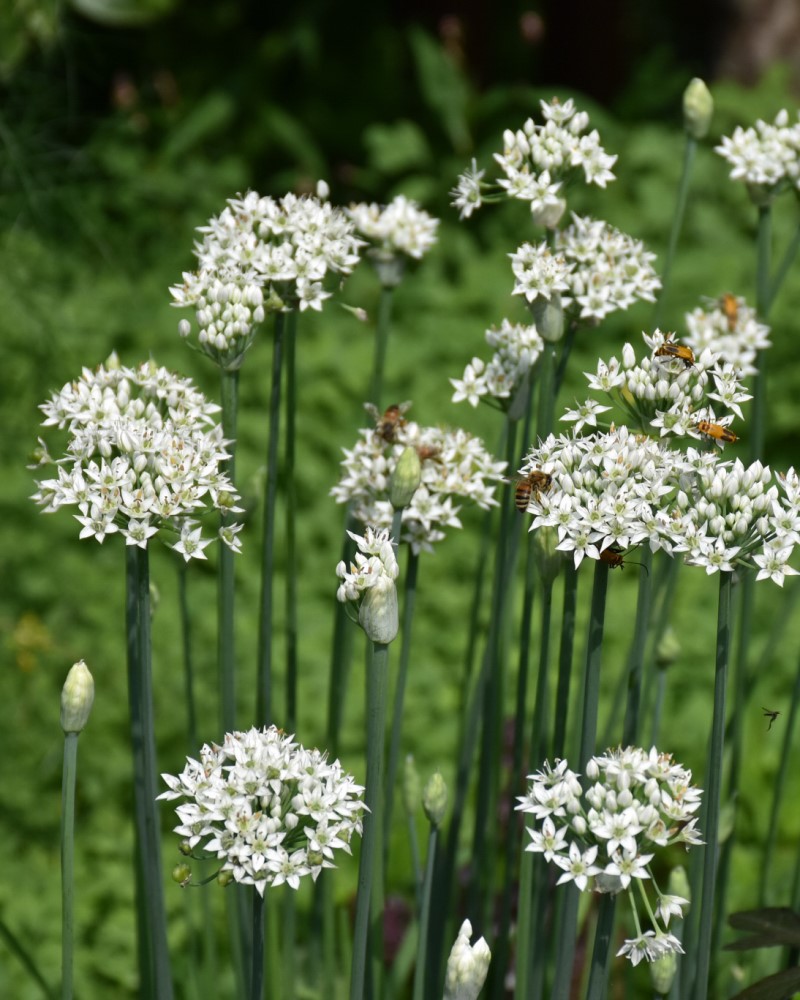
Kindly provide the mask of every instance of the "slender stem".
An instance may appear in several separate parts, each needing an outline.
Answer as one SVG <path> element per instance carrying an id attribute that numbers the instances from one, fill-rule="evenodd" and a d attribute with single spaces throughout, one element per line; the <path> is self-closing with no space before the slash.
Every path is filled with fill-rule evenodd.
<path id="1" fill-rule="evenodd" d="M 566 372 L 567 364 L 573 348 L 578 328 L 576 322 L 570 322 L 563 340 L 557 367 L 552 381 L 553 389 L 553 395 L 555 396 L 560 388 Z M 538 431 L 539 437 L 544 437 L 551 430 L 551 426 L 545 431 L 543 427 L 539 427 Z M 552 413 L 550 422 L 552 423 Z"/>
<path id="2" fill-rule="evenodd" d="M 595 937 L 586 1000 L 604 1000 L 607 990 L 610 959 L 612 952 L 612 942 L 616 902 L 616 895 L 607 893 L 600 896 L 598 915 L 595 931 Z"/>
<path id="3" fill-rule="evenodd" d="M 197 719 L 196 704 L 194 689 L 194 668 L 191 641 L 191 618 L 189 609 L 187 575 L 188 565 L 184 559 L 178 559 L 178 587 L 183 659 L 184 667 L 184 687 L 187 713 L 187 730 L 189 753 L 194 755 L 198 749 Z"/>
<path id="4" fill-rule="evenodd" d="M 429 832 L 428 849 L 424 879 L 422 889 L 417 956 L 414 978 L 413 995 L 413 1000 L 425 1000 L 425 976 L 427 965 L 428 932 L 430 919 L 430 906 L 437 841 L 437 828 L 432 823 Z"/>
<path id="5" fill-rule="evenodd" d="M 381 402 L 386 355 L 390 328 L 393 299 L 393 287 L 382 286 L 380 295 L 376 328 L 373 370 L 370 385 L 369 400 L 380 410 Z"/>
<path id="6" fill-rule="evenodd" d="M 758 218 L 756 281 L 756 307 L 759 318 L 766 321 L 769 312 L 770 300 L 771 230 L 771 206 L 759 206 Z M 757 371 L 754 382 L 750 425 L 750 460 L 755 461 L 762 457 L 765 437 L 766 411 L 766 351 L 761 350 L 756 361 Z"/>
<path id="7" fill-rule="evenodd" d="M 328 694 L 327 731 L 326 745 L 332 758 L 336 758 L 339 753 L 339 741 L 345 703 L 350 660 L 352 651 L 352 639 L 354 632 L 346 611 L 346 604 L 336 601 Z M 348 509 L 340 560 L 349 566 L 356 546 L 346 531 L 355 529 L 357 523 Z"/>
<path id="8" fill-rule="evenodd" d="M 697 141 L 687 133 L 681 177 L 679 183 L 675 212 L 673 218 L 668 249 L 662 270 L 662 289 L 654 310 L 653 327 L 659 327 L 663 319 L 663 314 L 669 291 L 672 267 L 684 218 L 688 195 L 690 178 L 697 146 Z"/>
<path id="9" fill-rule="evenodd" d="M 296 986 L 296 932 L 297 928 L 296 909 L 296 895 L 294 891 L 285 891 L 282 903 L 283 916 L 281 927 L 283 939 L 281 953 L 281 976 L 283 993 L 286 997 L 293 998 L 297 995 Z"/>
<path id="10" fill-rule="evenodd" d="M 148 552 L 136 546 L 126 546 L 126 607 L 128 647 L 128 670 L 132 751 L 134 765 L 134 801 L 137 835 L 138 862 L 141 879 L 137 901 L 142 917 L 140 924 L 145 933 L 149 968 L 141 970 L 142 979 L 154 1000 L 171 1000 L 173 992 L 167 943 L 166 919 L 161 871 L 161 850 L 156 797 L 156 758 L 153 713 Z"/>
<path id="11" fill-rule="evenodd" d="M 386 780 L 384 812 L 384 826 L 383 863 L 386 868 L 388 856 L 396 779 L 399 760 L 405 691 L 411 647 L 411 635 L 415 604 L 419 559 L 408 545 L 408 554 L 404 588 L 403 617 L 401 627 L 401 646 L 399 666 L 393 701 L 393 712 Z"/>
<path id="12" fill-rule="evenodd" d="M 270 724 L 273 715 L 272 692 L 272 654 L 274 547 L 275 513 L 277 496 L 281 378 L 285 317 L 283 313 L 277 312 L 275 318 L 271 391 L 269 413 L 269 429 L 263 527 L 262 571 L 258 655 L 257 718 L 262 724 Z"/>
<path id="13" fill-rule="evenodd" d="M 770 288 L 769 295 L 765 304 L 768 313 L 777 296 L 784 281 L 794 262 L 795 258 L 800 247 L 800 225 L 799 225 L 786 249 L 773 282 Z"/>
<path id="14" fill-rule="evenodd" d="M 286 723 L 289 732 L 295 732 L 297 725 L 298 631 L 297 612 L 296 506 L 295 462 L 296 426 L 296 345 L 297 315 L 294 311 L 289 314 L 286 326 L 285 354 L 286 358 L 286 421 L 284 463 L 286 534 L 286 683 L 287 690 Z"/>
<path id="15" fill-rule="evenodd" d="M 774 785 L 767 838 L 763 852 L 759 892 L 759 906 L 766 906 L 769 870 L 774 856 L 777 837 L 778 819 L 792 753 L 792 739 L 800 702 L 800 661 L 798 661 L 789 713 L 785 721 L 783 739 L 778 773 Z"/>
<path id="16" fill-rule="evenodd" d="M 638 741 L 642 680 L 645 656 L 645 650 L 649 623 L 652 591 L 652 552 L 646 544 L 641 550 L 641 563 L 636 615 L 632 648 L 629 659 L 628 692 L 626 711 L 623 727 L 622 746 L 638 745 Z"/>
<path id="17" fill-rule="evenodd" d="M 577 572 L 572 558 L 568 558 L 564 567 L 564 583 L 559 662 L 555 714 L 555 726 L 553 744 L 554 759 L 563 758 L 566 741 L 566 732 L 568 717 L 570 685 L 573 659 L 578 579 Z"/>
<path id="18" fill-rule="evenodd" d="M 62 786 L 61 862 L 62 914 L 62 969 L 61 992 L 62 1000 L 71 1000 L 73 993 L 74 904 L 74 827 L 75 791 L 77 767 L 78 732 L 69 732 L 65 734 L 63 765 Z"/>
<path id="19" fill-rule="evenodd" d="M 253 886 L 252 893 L 253 898 L 252 915 L 252 968 L 250 980 L 250 1000 L 262 1000 L 263 994 L 264 968 L 264 898 Z"/>
<path id="20" fill-rule="evenodd" d="M 725 708 L 729 651 L 732 572 L 721 572 L 720 578 L 713 717 L 705 793 L 707 809 L 706 827 L 703 831 L 706 843 L 703 853 L 703 879 L 697 947 L 697 967 L 693 1000 L 705 1000 L 707 995 L 711 956 L 715 886 L 719 844 L 719 828 L 725 721 Z"/>
<path id="21" fill-rule="evenodd" d="M 373 913 L 374 923 L 370 929 L 370 913 L 374 881 L 381 878 L 382 860 L 376 848 L 382 820 L 383 764 L 385 732 L 386 696 L 388 681 L 388 645 L 372 642 L 366 680 L 367 700 L 367 762 L 365 792 L 365 803 L 367 807 L 364 817 L 359 868 L 351 975 L 350 1000 L 361 1000 L 368 995 L 366 980 L 368 933 L 377 933 L 382 924 L 382 914 Z"/>
<path id="22" fill-rule="evenodd" d="M 218 659 L 221 690 L 220 706 L 222 732 L 233 732 L 236 727 L 236 700 L 234 634 L 234 599 L 235 593 L 234 552 L 226 545 L 221 543 L 219 552 L 218 573 Z M 225 470 L 235 486 L 235 462 L 237 413 L 238 407 L 238 370 L 231 371 L 221 370 L 222 429 L 230 455 L 225 464 Z M 224 526 L 232 521 L 231 515 L 223 512 L 220 523 Z"/>
<path id="23" fill-rule="evenodd" d="M 30 976 L 40 988 L 46 1000 L 54 1000 L 55 994 L 48 984 L 28 951 L 4 921 L 0 918 L 0 937 L 10 952 L 15 955 Z"/>

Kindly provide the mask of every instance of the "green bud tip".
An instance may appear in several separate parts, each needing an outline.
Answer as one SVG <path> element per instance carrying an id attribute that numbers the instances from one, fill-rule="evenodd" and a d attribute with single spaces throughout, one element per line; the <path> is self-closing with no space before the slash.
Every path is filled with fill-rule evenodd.
<path id="1" fill-rule="evenodd" d="M 359 607 L 358 619 L 368 638 L 377 643 L 388 644 L 396 637 L 399 627 L 398 604 L 396 588 L 393 580 L 385 575 L 379 578 L 374 585 L 366 591 Z"/>
<path id="2" fill-rule="evenodd" d="M 173 881 L 184 887 L 190 883 L 192 874 L 190 866 L 182 862 L 174 867 L 171 874 Z"/>
<path id="3" fill-rule="evenodd" d="M 423 794 L 423 807 L 425 814 L 432 826 L 439 827 L 444 817 L 447 805 L 448 792 L 447 787 L 442 776 L 439 772 L 435 772 L 426 784 Z"/>
<path id="4" fill-rule="evenodd" d="M 679 896 L 691 902 L 691 891 L 688 876 L 685 868 L 681 865 L 677 865 L 671 871 L 669 877 L 667 890 L 669 894 Z M 686 907 L 684 912 L 689 911 Z"/>
<path id="5" fill-rule="evenodd" d="M 391 476 L 389 496 L 391 504 L 395 510 L 403 509 L 409 504 L 421 482 L 421 460 L 419 454 L 415 448 L 410 446 L 405 448 L 400 457 Z"/>
<path id="6" fill-rule="evenodd" d="M 714 103 L 713 98 L 704 81 L 699 78 L 695 78 L 690 81 L 683 95 L 683 105 L 684 127 L 686 131 L 693 139 L 698 140 L 705 138 L 708 134 L 714 109 Z"/>
<path id="7" fill-rule="evenodd" d="M 420 779 L 415 764 L 413 755 L 409 754 L 405 757 L 402 788 L 404 808 L 409 815 L 413 816 L 416 812 L 419 806 L 421 795 Z"/>
<path id="8" fill-rule="evenodd" d="M 65 734 L 70 733 L 80 733 L 87 723 L 94 699 L 94 682 L 91 674 L 84 661 L 80 660 L 73 665 L 68 674 L 61 693 L 61 727 Z"/>

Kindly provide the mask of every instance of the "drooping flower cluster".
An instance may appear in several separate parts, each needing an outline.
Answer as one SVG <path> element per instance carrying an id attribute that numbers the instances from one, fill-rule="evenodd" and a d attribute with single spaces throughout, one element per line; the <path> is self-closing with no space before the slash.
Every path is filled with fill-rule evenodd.
<path id="1" fill-rule="evenodd" d="M 715 441 L 721 448 L 725 439 L 736 440 L 735 435 L 722 435 L 712 429 L 712 435 L 702 428 L 709 424 L 716 428 L 727 428 L 734 416 L 743 417 L 740 404 L 751 398 L 740 381 L 738 369 L 729 363 L 719 365 L 720 354 L 707 346 L 697 356 L 684 345 L 679 344 L 657 329 L 652 335 L 642 334 L 649 353 L 639 360 L 631 344 L 624 344 L 621 360 L 598 361 L 596 374 L 587 374 L 589 388 L 605 395 L 622 410 L 632 426 L 644 433 L 656 432 L 662 437 L 669 435 Z M 591 400 L 563 416 L 563 420 L 576 420 L 576 431 L 584 423 L 593 423 L 593 414 L 610 409 Z"/>
<path id="2" fill-rule="evenodd" d="M 553 250 L 544 241 L 537 245 L 524 243 L 511 257 L 515 282 L 513 293 L 523 295 L 530 304 L 540 297 L 548 299 L 558 295 L 568 317 L 580 325 L 595 324 L 614 311 L 627 309 L 639 300 L 652 302 L 661 283 L 652 265 L 656 255 L 645 250 L 643 244 L 602 221 L 573 215 L 571 225 L 557 233 Z"/>
<path id="3" fill-rule="evenodd" d="M 353 204 L 347 211 L 358 233 L 370 242 L 376 251 L 389 256 L 400 254 L 419 260 L 435 245 L 439 221 L 421 209 L 415 201 L 399 194 L 386 207 L 375 204 Z"/>
<path id="4" fill-rule="evenodd" d="M 634 966 L 643 958 L 650 962 L 670 952 L 683 952 L 679 940 L 667 931 L 671 916 L 681 917 L 688 900 L 660 892 L 649 865 L 658 851 L 674 844 L 696 845 L 702 843 L 695 815 L 700 806 L 701 790 L 693 785 L 691 772 L 673 761 L 671 755 L 630 747 L 609 750 L 586 763 L 584 788 L 566 760 L 558 760 L 553 768 L 547 761 L 540 772 L 530 776 L 531 786 L 516 808 L 533 817 L 527 850 L 539 853 L 562 870 L 557 884 L 573 882 L 579 890 L 609 893 L 627 892 L 633 909 L 638 934 L 625 942 L 618 954 L 627 956 Z M 652 915 L 653 929 L 642 933 L 638 915 L 638 895 L 632 891 L 633 880 L 652 881 L 658 901 Z"/>
<path id="5" fill-rule="evenodd" d="M 353 449 L 344 449 L 343 476 L 330 493 L 338 503 L 352 503 L 354 516 L 363 523 L 386 527 L 392 524 L 393 509 L 389 499 L 390 478 L 398 460 L 406 447 L 415 447 L 421 459 L 421 482 L 408 505 L 403 508 L 400 541 L 410 544 L 414 553 L 432 550 L 434 543 L 443 540 L 447 527 L 460 527 L 458 500 L 469 500 L 484 509 L 497 503 L 494 497 L 496 485 L 503 477 L 505 463 L 494 461 L 480 440 L 459 429 L 452 430 L 439 427 L 425 427 L 402 417 L 388 425 L 379 419 L 377 427 L 363 429 Z"/>
<path id="6" fill-rule="evenodd" d="M 186 839 L 190 849 L 199 845 L 206 855 L 222 860 L 221 871 L 229 871 L 236 882 L 253 885 L 262 896 L 267 886 L 285 883 L 297 890 L 301 878 L 310 874 L 315 881 L 323 868 L 332 868 L 335 850 L 349 851 L 353 834 L 360 834 L 364 807 L 362 800 L 363 789 L 342 768 L 338 760 L 331 762 L 318 749 L 306 750 L 281 730 L 273 727 L 226 734 L 222 745 L 205 744 L 196 760 L 187 757 L 187 765 L 180 775 L 162 774 L 169 789 L 157 798 L 187 800 L 175 808 L 180 822 L 174 831 Z"/>
<path id="7" fill-rule="evenodd" d="M 311 308 L 319 311 L 331 293 L 325 289 L 332 276 L 349 274 L 358 262 L 362 242 L 354 234 L 354 224 L 343 211 L 316 197 L 288 194 L 277 200 L 251 191 L 242 197 L 229 199 L 222 212 L 197 230 L 204 235 L 194 250 L 199 265 L 196 271 L 183 273 L 183 283 L 170 289 L 176 307 L 193 307 L 198 328 L 198 347 L 223 368 L 237 368 L 258 324 L 271 312 Z M 178 326 L 183 337 L 191 333 L 191 323 L 184 319 Z"/>
<path id="8" fill-rule="evenodd" d="M 684 340 L 697 356 L 707 348 L 717 354 L 722 362 L 731 365 L 741 377 L 756 375 L 758 352 L 772 346 L 769 339 L 770 327 L 758 321 L 755 309 L 748 306 L 743 298 L 726 294 L 706 308 L 699 307 L 686 315 L 685 319 L 688 332 Z"/>
<path id="9" fill-rule="evenodd" d="M 784 109 L 777 114 L 773 123 L 757 120 L 755 126 L 746 128 L 737 127 L 732 136 L 724 136 L 720 145 L 714 148 L 731 165 L 730 178 L 745 182 L 754 194 L 763 193 L 766 197 L 770 197 L 791 186 L 800 187 L 800 120 L 791 125 L 788 112 Z"/>
<path id="10" fill-rule="evenodd" d="M 452 402 L 466 400 L 475 408 L 483 396 L 489 396 L 499 400 L 508 400 L 513 396 L 537 361 L 545 344 L 534 325 L 515 324 L 504 318 L 499 328 L 494 327 L 486 330 L 486 342 L 496 350 L 488 364 L 476 356 L 466 367 L 462 379 L 449 379 L 455 389 Z"/>
<path id="11" fill-rule="evenodd" d="M 539 102 L 544 123 L 539 125 L 529 118 L 518 131 L 505 130 L 503 152 L 493 155 L 504 175 L 495 183 L 483 182 L 484 171 L 478 171 L 476 163 L 459 178 L 457 186 L 452 192 L 454 207 L 459 209 L 461 218 L 467 218 L 485 201 L 498 200 L 498 196 L 513 198 L 528 202 L 535 220 L 547 225 L 555 225 L 564 209 L 562 188 L 565 182 L 580 172 L 586 183 L 603 187 L 615 177 L 611 170 L 618 157 L 605 153 L 597 129 L 587 133 L 590 118 L 586 112 L 577 111 L 571 98 L 563 103 L 555 99 Z"/>
<path id="12" fill-rule="evenodd" d="M 107 363 L 93 371 L 85 367 L 79 379 L 67 384 L 40 407 L 46 416 L 42 426 L 64 428 L 68 433 L 66 455 L 57 461 L 57 478 L 40 480 L 33 499 L 49 513 L 63 506 L 77 506 L 82 538 L 93 537 L 101 543 L 109 533 L 121 532 L 128 544 L 146 548 L 149 539 L 162 529 L 177 533 L 179 540 L 173 547 L 186 559 L 205 558 L 203 550 L 211 541 L 204 537 L 197 517 L 210 510 L 237 512 L 237 495 L 222 467 L 228 456 L 221 428 L 214 419 L 219 407 L 211 403 L 187 380 L 149 361 L 136 368 L 124 367 L 113 354 Z M 220 530 L 220 538 L 234 550 L 240 549 L 239 526 L 231 524 Z M 39 464 L 52 461 L 44 444 Z"/>

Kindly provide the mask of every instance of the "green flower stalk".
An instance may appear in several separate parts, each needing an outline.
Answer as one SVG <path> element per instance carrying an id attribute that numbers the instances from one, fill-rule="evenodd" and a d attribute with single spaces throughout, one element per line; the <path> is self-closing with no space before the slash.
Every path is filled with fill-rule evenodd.
<path id="1" fill-rule="evenodd" d="M 62 965 L 61 1000 L 71 1000 L 73 993 L 74 909 L 74 820 L 78 737 L 87 724 L 94 698 L 94 681 L 85 663 L 81 659 L 70 670 L 61 693 L 61 726 L 65 735 L 62 788 L 61 860 L 62 880 Z"/>
<path id="2" fill-rule="evenodd" d="M 430 825 L 426 866 L 422 886 L 418 942 L 413 994 L 414 1000 L 424 1000 L 431 906 L 430 907 L 438 833 L 446 811 L 448 794 L 447 787 L 440 773 L 436 772 L 428 781 L 423 792 L 422 801 L 424 811 Z"/>

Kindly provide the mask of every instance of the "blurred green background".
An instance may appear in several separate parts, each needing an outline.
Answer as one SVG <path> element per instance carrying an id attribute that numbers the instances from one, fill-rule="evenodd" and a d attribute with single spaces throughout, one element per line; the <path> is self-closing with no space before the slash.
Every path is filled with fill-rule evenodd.
<path id="1" fill-rule="evenodd" d="M 487 167 L 503 131 L 537 112 L 539 98 L 575 96 L 618 159 L 617 180 L 605 191 L 578 192 L 569 207 L 607 219 L 664 257 L 683 152 L 679 96 L 693 74 L 709 78 L 717 107 L 710 138 L 699 151 L 665 325 L 681 334 L 683 312 L 728 290 L 754 299 L 755 213 L 712 147 L 722 133 L 795 104 L 790 66 L 775 63 L 746 87 L 718 72 L 734 12 L 723 4 L 701 9 L 688 4 L 616 2 L 606 14 L 563 4 L 386 4 L 302 2 L 284 7 L 227 0 L 77 0 L 73 3 L 14 0 L 0 11 L 0 491 L 3 571 L 0 575 L 0 703 L 5 704 L 6 752 L 0 756 L 0 919 L 29 947 L 48 982 L 57 983 L 60 968 L 59 841 L 61 746 L 58 694 L 70 664 L 84 657 L 98 687 L 93 715 L 80 743 L 77 822 L 78 990 L 82 998 L 133 996 L 135 980 L 130 774 L 123 633 L 123 553 L 119 541 L 80 543 L 70 515 L 43 516 L 29 500 L 34 481 L 25 466 L 38 434 L 38 405 L 52 390 L 115 350 L 128 365 L 152 356 L 217 394 L 216 373 L 180 341 L 168 290 L 191 265 L 194 232 L 237 191 L 310 191 L 319 177 L 329 181 L 333 203 L 388 199 L 402 191 L 442 220 L 439 244 L 397 291 L 385 401 L 414 399 L 412 417 L 423 423 L 460 423 L 497 449 L 500 423 L 495 411 L 452 406 L 449 382 L 484 345 L 485 327 L 525 313 L 513 297 L 507 254 L 531 235 L 524 205 L 487 208 L 463 224 L 448 205 L 448 192 L 472 156 Z M 298 490 L 301 663 L 298 739 L 309 745 L 323 742 L 335 579 L 345 518 L 328 496 L 341 454 L 362 424 L 373 332 L 331 300 L 321 316 L 302 316 L 299 334 Z M 422 560 L 404 739 L 425 778 L 436 766 L 452 781 L 469 601 L 483 523 L 479 512 L 464 511 L 464 529 Z M 730 906 L 756 906 L 755 887 L 782 727 L 766 733 L 760 705 L 788 710 L 800 632 L 795 622 L 761 666 L 745 724 L 748 742 Z M 254 695 L 260 488 L 266 445 L 270 334 L 265 328 L 242 369 L 238 474 L 250 517 L 238 566 L 239 715 L 250 725 Z M 661 745 L 702 777 L 713 670 L 716 582 L 697 571 L 683 573 L 675 617 L 683 652 L 670 674 Z M 160 595 L 154 621 L 157 731 L 161 770 L 180 771 L 186 740 L 174 557 L 156 549 L 152 573 Z M 767 459 L 781 469 L 796 462 L 800 403 L 797 345 L 800 282 L 791 274 L 771 316 Z M 213 554 L 208 566 L 193 567 L 191 586 L 202 734 L 217 739 Z M 644 304 L 579 337 L 561 403 L 583 396 L 583 373 L 648 327 L 652 310 Z M 605 713 L 629 644 L 636 569 L 612 578 L 605 660 Z M 362 665 L 356 654 L 346 712 L 345 764 L 363 779 Z M 178 979 L 189 983 L 196 943 L 178 888 L 167 886 Z M 767 582 L 758 588 L 752 669 L 786 604 Z M 41 993 L 0 943 L 0 995 L 25 1000 Z M 774 886 L 790 879 L 800 821 L 797 807 L 784 810 Z M 378 283 L 364 264 L 346 284 L 340 300 L 376 314 Z M 408 853 L 398 825 L 390 890 L 409 893 Z M 787 198 L 775 216 L 778 254 L 798 225 L 797 204 Z M 165 871 L 178 859 L 171 815 L 164 809 Z M 350 867 L 335 882 L 340 901 L 355 883 Z"/>

